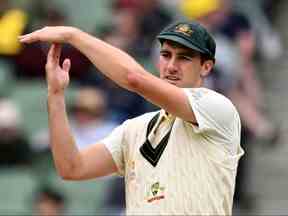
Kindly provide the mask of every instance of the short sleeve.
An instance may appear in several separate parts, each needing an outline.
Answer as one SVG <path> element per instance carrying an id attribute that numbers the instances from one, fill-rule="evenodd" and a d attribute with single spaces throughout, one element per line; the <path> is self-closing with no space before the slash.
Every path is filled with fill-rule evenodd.
<path id="1" fill-rule="evenodd" d="M 117 127 L 105 138 L 100 141 L 102 143 L 103 143 L 111 154 L 114 161 L 118 169 L 118 174 L 122 176 L 123 176 L 125 171 L 124 154 L 124 150 L 123 150 L 125 143 L 125 131 L 125 121 L 124 123 Z"/>
<path id="2" fill-rule="evenodd" d="M 222 95 L 211 90 L 203 88 L 195 88 L 191 89 L 183 89 L 188 98 L 190 104 L 198 123 L 198 127 L 193 127 L 196 133 L 202 133 L 208 131 L 217 135 L 229 141 L 234 140 L 240 136 L 240 119 L 238 113 L 236 109 L 229 99 Z"/>

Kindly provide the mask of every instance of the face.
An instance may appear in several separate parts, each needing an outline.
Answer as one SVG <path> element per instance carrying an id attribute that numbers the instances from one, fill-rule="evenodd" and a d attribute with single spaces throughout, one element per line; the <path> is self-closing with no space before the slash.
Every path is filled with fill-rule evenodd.
<path id="1" fill-rule="evenodd" d="M 160 78 L 170 83 L 179 87 L 185 88 L 192 87 L 200 87 L 202 83 L 204 76 L 208 75 L 213 66 L 213 61 L 209 60 L 201 64 L 201 58 L 199 53 L 192 50 L 188 48 L 181 46 L 165 41 L 161 47 L 159 65 L 158 65 L 160 73 Z"/>

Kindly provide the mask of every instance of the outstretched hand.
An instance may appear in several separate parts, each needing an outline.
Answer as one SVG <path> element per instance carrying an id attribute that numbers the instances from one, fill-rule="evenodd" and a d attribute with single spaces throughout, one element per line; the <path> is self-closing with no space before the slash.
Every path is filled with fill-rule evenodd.
<path id="1" fill-rule="evenodd" d="M 61 26 L 56 26 L 54 27 L 45 27 L 41 29 L 35 31 L 31 33 L 19 36 L 19 41 L 23 43 L 27 43 L 40 42 L 62 43 L 70 42 L 69 41 L 70 37 L 75 28 L 71 27 Z"/>
<path id="2" fill-rule="evenodd" d="M 71 65 L 70 59 L 65 59 L 61 68 L 60 63 L 61 47 L 60 43 L 68 43 L 75 28 L 71 27 L 61 26 L 57 26 L 55 27 L 45 27 L 41 29 L 35 31 L 31 33 L 19 36 L 19 41 L 23 43 L 27 43 L 27 44 L 35 42 L 48 42 L 52 43 L 47 56 L 46 71 L 46 78 L 48 86 L 48 93 L 63 93 L 65 89 L 69 83 L 69 72 Z"/>
<path id="3" fill-rule="evenodd" d="M 69 59 L 65 59 L 61 68 L 60 64 L 61 46 L 60 44 L 53 43 L 50 48 L 47 56 L 46 71 L 46 77 L 48 88 L 48 93 L 56 94 L 57 93 L 63 93 L 66 87 L 68 86 L 69 82 L 69 72 L 71 65 L 71 63 Z"/>

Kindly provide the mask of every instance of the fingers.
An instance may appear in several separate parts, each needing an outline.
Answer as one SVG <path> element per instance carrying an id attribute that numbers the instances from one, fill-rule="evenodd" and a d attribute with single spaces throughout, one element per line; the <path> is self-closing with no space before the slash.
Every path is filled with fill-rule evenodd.
<path id="1" fill-rule="evenodd" d="M 49 72 L 54 70 L 57 66 L 59 66 L 60 57 L 61 51 L 61 45 L 53 43 L 50 48 L 47 57 L 46 67 L 46 71 L 49 75 Z"/>
<path id="2" fill-rule="evenodd" d="M 50 48 L 47 56 L 47 60 L 46 67 L 47 71 L 50 71 L 50 69 L 57 67 L 59 64 L 61 52 L 61 48 L 62 49 L 60 44 L 57 44 L 53 43 Z M 63 61 L 62 68 L 63 70 L 67 72 L 69 72 L 69 71 L 71 67 L 71 63 L 70 59 L 66 59 Z"/>
<path id="3" fill-rule="evenodd" d="M 48 64 L 52 64 L 52 65 L 56 64 L 58 65 L 60 60 L 61 52 L 62 49 L 60 44 L 53 43 L 50 48 L 47 56 L 47 62 Z"/>
<path id="4" fill-rule="evenodd" d="M 65 59 L 62 65 L 62 69 L 66 72 L 68 73 L 71 67 L 71 63 L 70 59 Z"/>
<path id="5" fill-rule="evenodd" d="M 21 43 L 31 43 L 39 41 L 40 39 L 38 35 L 40 31 L 41 30 L 37 30 L 37 31 L 27 34 L 19 36 L 18 38 Z"/>
<path id="6" fill-rule="evenodd" d="M 53 62 L 53 58 L 55 50 L 55 44 L 52 44 L 49 49 L 47 56 L 47 65 L 52 63 Z"/>
<path id="7" fill-rule="evenodd" d="M 46 73 L 49 74 L 49 71 L 55 67 L 55 64 L 53 58 L 55 50 L 55 44 L 52 44 L 50 47 L 47 57 L 46 66 L 45 64 Z"/>
<path id="8" fill-rule="evenodd" d="M 50 47 L 47 57 L 47 64 L 52 64 L 50 65 L 54 64 L 55 60 L 54 61 L 55 51 L 55 44 L 52 44 Z"/>
<path id="9" fill-rule="evenodd" d="M 56 43 L 54 43 L 54 56 L 53 57 L 56 64 L 59 64 L 61 54 L 62 48 L 62 46 L 60 44 Z"/>

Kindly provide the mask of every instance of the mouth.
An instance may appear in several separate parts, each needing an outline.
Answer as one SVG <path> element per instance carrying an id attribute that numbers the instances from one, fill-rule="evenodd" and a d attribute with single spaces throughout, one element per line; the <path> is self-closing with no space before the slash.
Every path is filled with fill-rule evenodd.
<path id="1" fill-rule="evenodd" d="M 166 79 L 169 83 L 174 84 L 176 84 L 179 80 L 180 82 L 180 78 L 173 76 L 165 76 L 165 81 Z"/>

